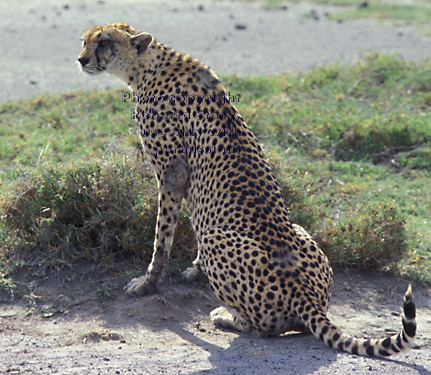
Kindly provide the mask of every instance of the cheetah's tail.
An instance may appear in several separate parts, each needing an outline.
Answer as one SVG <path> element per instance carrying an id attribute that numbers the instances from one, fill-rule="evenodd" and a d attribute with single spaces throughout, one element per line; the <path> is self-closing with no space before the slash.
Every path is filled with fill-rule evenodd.
<path id="1" fill-rule="evenodd" d="M 331 347 L 357 355 L 385 357 L 404 351 L 409 350 L 413 345 L 416 332 L 416 308 L 413 300 L 411 284 L 409 285 L 404 296 L 403 315 L 402 319 L 403 329 L 399 333 L 380 339 L 362 339 L 353 337 L 342 333 L 340 329 L 332 324 L 319 307 L 312 312 L 298 306 L 297 311 L 298 314 L 313 334 L 327 345 Z"/>

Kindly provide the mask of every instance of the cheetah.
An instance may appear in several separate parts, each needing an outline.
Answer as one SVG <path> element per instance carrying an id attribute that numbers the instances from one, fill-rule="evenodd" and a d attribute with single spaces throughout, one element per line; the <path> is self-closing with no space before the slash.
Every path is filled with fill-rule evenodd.
<path id="1" fill-rule="evenodd" d="M 333 287 L 333 274 L 327 258 L 307 232 L 298 225 L 291 223 L 280 189 L 257 140 L 231 101 L 225 100 L 228 95 L 220 80 L 211 69 L 193 57 L 179 52 L 155 40 L 151 34 L 139 31 L 126 24 L 113 23 L 103 26 L 96 26 L 85 32 L 82 38 L 83 48 L 78 58 L 82 70 L 92 76 L 107 71 L 125 81 L 139 98 L 135 113 L 143 147 L 157 178 L 159 195 L 156 231 L 152 260 L 145 274 L 130 281 L 125 290 L 128 295 L 141 295 L 155 292 L 157 283 L 168 261 L 181 204 L 185 201 L 189 210 L 191 223 L 198 242 L 198 254 L 191 267 L 184 272 L 190 277 L 202 271 L 206 275 L 213 291 L 223 305 L 210 313 L 216 326 L 254 334 L 264 337 L 277 335 L 296 329 L 308 331 L 328 346 L 357 355 L 385 357 L 411 348 L 416 334 L 416 310 L 410 285 L 405 292 L 402 321 L 403 328 L 399 333 L 380 339 L 366 339 L 349 336 L 327 318 L 328 303 Z"/>

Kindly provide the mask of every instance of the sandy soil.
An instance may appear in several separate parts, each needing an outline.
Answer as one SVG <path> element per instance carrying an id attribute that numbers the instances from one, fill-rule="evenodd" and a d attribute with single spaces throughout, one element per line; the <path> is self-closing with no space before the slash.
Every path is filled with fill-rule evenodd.
<path id="1" fill-rule="evenodd" d="M 24 300 L 0 305 L 0 374 L 9 374 L 259 374 L 431 374 L 431 292 L 429 288 L 413 285 L 418 308 L 418 347 L 392 360 L 378 360 L 352 356 L 329 349 L 309 335 L 290 335 L 286 337 L 264 339 L 216 330 L 209 319 L 208 313 L 219 304 L 206 286 L 164 283 L 158 295 L 131 299 L 120 292 L 112 299 L 101 299 L 95 291 L 104 280 L 94 280 L 60 287 L 56 278 L 32 286 L 32 291 Z M 87 88 L 122 87 L 121 82 L 108 76 L 90 79 L 80 73 L 74 62 L 80 50 L 79 36 L 89 27 L 107 22 L 122 21 L 154 34 L 156 38 L 205 61 L 219 73 L 253 74 L 300 70 L 331 61 L 350 63 L 362 53 L 370 51 L 389 52 L 395 51 L 412 60 L 431 56 L 430 38 L 420 38 L 412 27 L 394 28 L 367 21 L 340 23 L 324 20 L 324 12 L 337 12 L 335 8 L 291 4 L 287 10 L 265 10 L 257 5 L 240 2 L 159 1 L 105 0 L 91 2 L 63 0 L 37 0 L 25 2 L 14 0 L 0 4 L 0 49 L 0 80 L 2 84 L 0 101 L 48 92 L 54 93 Z M 350 333 L 358 335 L 382 336 L 401 328 L 400 314 L 403 294 L 408 282 L 387 276 L 338 271 L 330 313 L 333 321 Z M 320 20 L 304 19 L 299 16 L 315 8 Z M 132 2 L 137 11 L 129 11 Z"/>
<path id="2" fill-rule="evenodd" d="M 219 304 L 210 290 L 203 285 L 163 282 L 157 295 L 130 299 L 120 292 L 114 299 L 102 299 L 97 295 L 93 282 L 59 288 L 55 277 L 32 289 L 32 302 L 0 305 L 0 374 L 192 374 L 196 375 L 255 374 L 341 374 L 431 374 L 431 289 L 414 284 L 414 294 L 418 309 L 418 332 L 417 347 L 408 353 L 386 360 L 357 357 L 328 348 L 312 336 L 305 334 L 291 334 L 276 338 L 265 339 L 215 329 L 207 314 Z M 347 332 L 359 336 L 382 337 L 401 329 L 401 299 L 408 282 L 388 276 L 344 271 L 336 273 L 336 287 L 329 312 L 332 320 Z M 62 312 L 52 313 L 54 305 L 60 310 L 61 302 L 68 301 L 71 305 Z"/>

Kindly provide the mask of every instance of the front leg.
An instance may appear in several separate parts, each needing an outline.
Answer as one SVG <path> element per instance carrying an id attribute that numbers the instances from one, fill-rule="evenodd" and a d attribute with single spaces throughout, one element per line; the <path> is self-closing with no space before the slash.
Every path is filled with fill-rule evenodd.
<path id="1" fill-rule="evenodd" d="M 144 276 L 132 279 L 125 289 L 126 293 L 130 295 L 142 295 L 155 292 L 157 283 L 168 263 L 169 257 L 182 200 L 187 190 L 189 174 L 189 170 L 186 162 L 183 157 L 177 157 L 170 160 L 166 168 L 162 171 L 159 183 L 159 198 L 158 213 L 153 255 L 152 260 Z"/>

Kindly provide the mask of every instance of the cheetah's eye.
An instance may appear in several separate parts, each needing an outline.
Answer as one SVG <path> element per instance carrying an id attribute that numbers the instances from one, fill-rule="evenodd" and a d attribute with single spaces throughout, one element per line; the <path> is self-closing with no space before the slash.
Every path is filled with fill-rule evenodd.
<path id="1" fill-rule="evenodd" d="M 108 40 L 101 40 L 99 43 L 99 44 L 101 47 L 105 47 L 108 46 L 109 42 Z"/>

